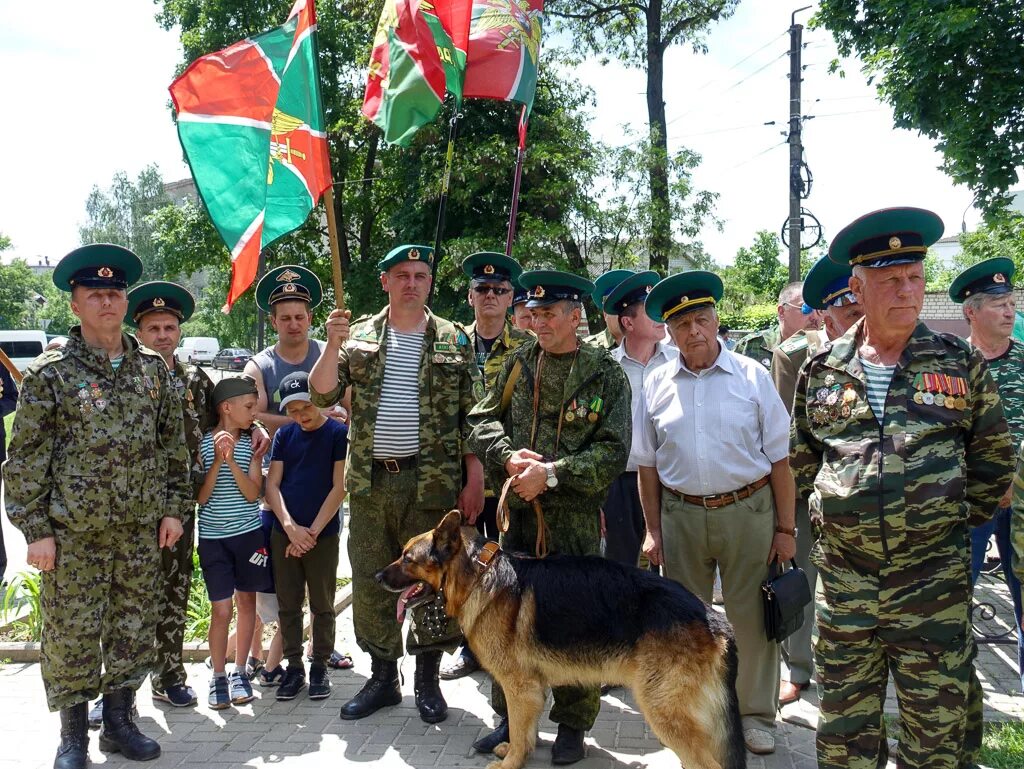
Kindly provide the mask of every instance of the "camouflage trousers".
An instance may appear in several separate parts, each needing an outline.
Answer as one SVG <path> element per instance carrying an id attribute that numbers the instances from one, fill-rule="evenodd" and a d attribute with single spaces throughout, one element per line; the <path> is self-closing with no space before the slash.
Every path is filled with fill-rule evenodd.
<path id="1" fill-rule="evenodd" d="M 409 539 L 435 527 L 448 510 L 421 510 L 417 500 L 417 475 L 414 469 L 391 474 L 375 464 L 372 474 L 372 485 L 369 495 L 354 495 L 350 497 L 350 519 L 348 549 L 352 572 L 353 621 L 357 644 L 364 651 L 384 660 L 398 660 L 403 654 L 401 626 L 396 620 L 397 594 L 386 590 L 375 581 L 375 574 L 400 556 L 403 547 Z M 461 635 L 457 622 L 451 619 L 445 633 L 439 636 L 430 636 L 419 630 L 418 619 L 422 618 L 423 606 L 412 611 L 412 621 L 406 644 L 409 653 L 414 655 L 427 651 L 441 650 L 451 652 L 456 649 Z"/>
<path id="2" fill-rule="evenodd" d="M 576 507 L 543 508 L 548 531 L 548 552 L 572 555 L 600 555 L 600 527 L 599 508 Z M 551 721 L 576 729 L 587 730 L 593 727 L 600 708 L 600 687 L 561 686 L 552 688 L 553 702 L 550 713 Z M 500 544 L 505 551 L 533 555 L 537 531 L 537 519 L 532 509 L 517 508 L 511 511 L 509 531 L 501 536 Z M 497 682 L 492 680 L 491 695 L 491 706 L 500 717 L 507 717 L 507 705 L 503 690 Z"/>
<path id="3" fill-rule="evenodd" d="M 819 543 L 813 552 L 823 587 L 823 601 L 818 610 L 819 639 L 815 651 L 820 698 L 820 716 L 816 742 L 819 768 L 874 769 L 885 766 L 888 751 L 882 714 L 888 678 L 891 671 L 900 709 L 900 736 L 895 763 L 907 769 L 955 769 L 965 763 L 964 745 L 977 738 L 980 721 L 968 730 L 969 693 L 976 651 L 969 621 L 970 587 L 966 548 L 935 548 L 933 554 L 908 562 L 897 559 L 878 568 L 866 568 L 838 550 Z"/>
<path id="4" fill-rule="evenodd" d="M 158 593 L 160 604 L 156 632 L 156 655 L 152 678 L 154 687 L 165 689 L 170 686 L 185 684 L 187 675 L 182 662 L 182 652 L 190 587 L 193 567 L 195 516 L 191 515 L 183 523 L 184 533 L 172 549 L 161 549 L 161 581 Z"/>
<path id="5" fill-rule="evenodd" d="M 122 524 L 95 531 L 76 533 L 61 531 L 56 533 L 56 569 L 43 573 L 41 602 L 44 622 L 40 658 L 42 676 L 49 710 L 57 711 L 123 687 L 138 688 L 152 667 L 158 601 L 154 601 L 161 569 L 156 525 Z"/>

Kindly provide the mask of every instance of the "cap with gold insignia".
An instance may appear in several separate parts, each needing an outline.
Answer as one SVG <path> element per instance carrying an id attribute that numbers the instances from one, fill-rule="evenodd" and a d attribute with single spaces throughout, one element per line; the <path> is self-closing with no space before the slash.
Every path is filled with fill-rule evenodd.
<path id="1" fill-rule="evenodd" d="M 651 291 L 645 303 L 645 311 L 651 319 L 657 322 L 666 322 L 674 317 L 707 307 L 713 307 L 722 297 L 724 289 L 721 279 L 713 273 L 700 270 L 692 270 L 670 276 L 660 281 Z"/>
<path id="2" fill-rule="evenodd" d="M 909 207 L 899 207 L 879 210 L 862 216 L 841 230 L 832 241 L 828 253 L 829 258 L 836 263 L 853 267 L 860 265 L 871 268 L 878 268 L 911 263 L 923 260 L 928 247 L 940 239 L 944 228 L 941 218 L 931 211 Z"/>
<path id="3" fill-rule="evenodd" d="M 632 305 L 644 302 L 654 287 L 660 280 L 660 275 L 654 271 L 646 271 L 633 273 L 613 287 L 604 299 L 603 308 L 604 312 L 613 315 L 619 315 Z"/>
<path id="4" fill-rule="evenodd" d="M 255 380 L 251 377 L 243 375 L 239 376 L 223 377 L 215 386 L 212 395 L 212 399 L 214 407 L 227 400 L 234 397 L 246 395 L 256 395 L 258 391 Z"/>
<path id="5" fill-rule="evenodd" d="M 53 273 L 53 281 L 58 289 L 69 292 L 76 286 L 91 288 L 106 288 L 125 289 L 139 280 L 143 271 L 141 260 L 131 251 L 121 246 L 112 244 L 89 244 L 76 249 L 65 256 L 57 265 Z"/>
<path id="6" fill-rule="evenodd" d="M 131 326 L 137 328 L 142 318 L 147 314 L 154 312 L 167 312 L 176 316 L 180 322 L 187 321 L 193 314 L 195 307 L 194 298 L 187 289 L 174 283 L 163 281 L 153 281 L 136 286 L 127 294 L 128 304 L 126 323 Z"/>
<path id="7" fill-rule="evenodd" d="M 824 255 L 809 270 L 803 284 L 803 302 L 812 310 L 822 310 L 836 306 L 842 306 L 858 303 L 849 286 L 849 282 L 853 269 L 847 265 L 838 264 Z"/>
<path id="8" fill-rule="evenodd" d="M 477 252 L 467 257 L 462 263 L 463 272 L 475 282 L 499 282 L 508 281 L 514 283 L 516 278 L 523 272 L 521 265 L 514 259 L 504 254 L 495 252 Z"/>
<path id="9" fill-rule="evenodd" d="M 559 301 L 582 301 L 584 297 L 594 291 L 594 284 L 586 279 L 570 273 L 552 270 L 533 270 L 524 272 L 519 277 L 518 282 L 527 292 L 527 308 L 533 308 L 546 306 Z"/>
<path id="10" fill-rule="evenodd" d="M 401 245 L 391 250 L 386 257 L 379 261 L 377 265 L 378 270 L 383 272 L 398 264 L 406 261 L 421 262 L 431 268 L 433 263 L 434 251 L 432 247 L 421 245 Z"/>
<path id="11" fill-rule="evenodd" d="M 520 286 L 517 279 L 514 283 L 514 290 L 512 304 L 513 307 L 521 303 L 524 303 L 528 301 L 528 291 Z"/>
<path id="12" fill-rule="evenodd" d="M 321 283 L 318 277 L 305 267 L 294 265 L 284 265 L 268 271 L 258 283 L 255 295 L 257 306 L 268 313 L 274 304 L 283 301 L 304 301 L 313 309 L 322 302 L 323 292 Z"/>
<path id="13" fill-rule="evenodd" d="M 614 269 L 606 272 L 597 277 L 594 281 L 595 288 L 593 294 L 596 303 L 601 306 L 604 300 L 613 289 L 624 280 L 635 274 L 635 271 L 626 269 Z"/>
<path id="14" fill-rule="evenodd" d="M 962 303 L 968 298 L 979 293 L 999 295 L 1013 292 L 1012 278 L 1015 271 L 1015 267 L 1011 259 L 1004 257 L 993 257 L 980 262 L 968 268 L 959 274 L 953 281 L 949 289 L 949 296 L 955 303 Z"/>

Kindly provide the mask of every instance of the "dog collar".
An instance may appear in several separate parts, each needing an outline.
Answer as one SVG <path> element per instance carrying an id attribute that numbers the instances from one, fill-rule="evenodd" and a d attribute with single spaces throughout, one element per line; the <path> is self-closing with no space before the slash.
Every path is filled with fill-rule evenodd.
<path id="1" fill-rule="evenodd" d="M 482 547 L 480 551 L 474 556 L 474 561 L 478 564 L 485 570 L 490 567 L 493 560 L 501 551 L 500 545 L 493 541 L 487 541 Z"/>

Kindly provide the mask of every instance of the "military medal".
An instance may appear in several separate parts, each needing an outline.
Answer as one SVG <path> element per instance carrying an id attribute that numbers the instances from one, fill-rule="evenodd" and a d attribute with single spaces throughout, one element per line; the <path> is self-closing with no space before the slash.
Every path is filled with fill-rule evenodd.
<path id="1" fill-rule="evenodd" d="M 564 422 L 570 423 L 574 421 L 576 417 L 573 411 L 570 410 L 564 413 Z"/>
<path id="2" fill-rule="evenodd" d="M 603 399 L 599 397 L 595 397 L 589 404 L 590 412 L 587 416 L 588 422 L 595 423 L 598 421 L 599 415 L 603 407 Z"/>
<path id="3" fill-rule="evenodd" d="M 598 419 L 598 414 L 595 412 L 591 412 L 587 417 L 588 421 L 592 423 L 596 423 Z"/>
<path id="4" fill-rule="evenodd" d="M 830 392 L 825 401 L 827 405 L 832 406 L 836 405 L 839 399 L 839 394 L 834 391 Z"/>
<path id="5" fill-rule="evenodd" d="M 941 392 L 939 392 L 934 395 L 934 404 L 938 406 L 943 406 L 945 403 L 945 395 Z"/>
<path id="6" fill-rule="evenodd" d="M 844 404 L 851 404 L 856 401 L 857 397 L 856 393 L 851 384 L 845 388 L 843 392 L 842 399 Z"/>
<path id="7" fill-rule="evenodd" d="M 840 409 L 840 414 L 844 419 L 848 419 L 851 415 L 852 412 L 850 406 L 844 402 Z"/>
<path id="8" fill-rule="evenodd" d="M 824 403 L 829 393 L 829 389 L 823 387 L 816 390 L 816 401 L 819 403 Z"/>
<path id="9" fill-rule="evenodd" d="M 833 385 L 835 382 L 835 378 L 834 374 L 830 373 L 825 376 L 825 384 L 829 386 Z"/>
<path id="10" fill-rule="evenodd" d="M 101 398 L 95 401 L 95 406 L 100 410 L 104 410 L 107 404 L 107 401 Z"/>
<path id="11" fill-rule="evenodd" d="M 445 359 L 444 355 L 440 353 L 436 353 L 433 357 L 434 363 L 439 364 L 443 363 Z"/>

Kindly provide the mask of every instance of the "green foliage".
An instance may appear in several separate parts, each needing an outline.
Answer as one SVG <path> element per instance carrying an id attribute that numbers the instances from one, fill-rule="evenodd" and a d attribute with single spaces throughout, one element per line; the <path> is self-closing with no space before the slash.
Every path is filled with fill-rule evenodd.
<path id="1" fill-rule="evenodd" d="M 198 552 L 193 552 L 193 572 L 190 584 L 190 590 L 187 604 L 184 637 L 186 641 L 206 640 L 210 625 L 212 606 L 209 599 L 199 562 Z"/>
<path id="2" fill-rule="evenodd" d="M 745 330 L 756 331 L 768 328 L 775 324 L 778 320 L 777 303 L 773 302 L 766 304 L 758 304 L 750 305 L 731 310 L 719 307 L 719 313 L 720 322 L 733 330 Z"/>
<path id="3" fill-rule="evenodd" d="M 9 236 L 8 236 L 0 232 L 0 254 L 4 251 L 9 250 L 12 246 L 12 242 Z"/>
<path id="4" fill-rule="evenodd" d="M 980 763 L 993 769 L 1024 769 L 1024 725 L 1016 721 L 1002 723 L 990 722 L 985 723 L 983 743 L 979 758 Z"/>
<path id="5" fill-rule="evenodd" d="M 15 634 L 24 641 L 37 642 L 41 640 L 43 621 L 41 598 L 41 575 L 37 572 L 20 572 L 8 583 L 0 602 L 0 615 L 5 623 L 10 623 Z M 24 610 L 26 606 L 29 612 L 23 617 L 12 622 L 10 621 Z"/>
<path id="6" fill-rule="evenodd" d="M 38 305 L 33 301 L 35 296 L 42 293 L 43 281 L 32 272 L 24 260 L 15 260 L 8 264 L 0 264 L 0 327 L 9 329 L 38 328 L 38 325 L 32 323 Z"/>
<path id="7" fill-rule="evenodd" d="M 719 270 L 725 287 L 722 306 L 730 310 L 739 312 L 752 303 L 764 303 L 771 302 L 774 308 L 779 292 L 788 281 L 788 267 L 782 261 L 778 236 L 774 233 L 762 230 L 757 233 L 751 248 L 742 247 L 738 251 L 733 264 Z"/>
<path id="8" fill-rule="evenodd" d="M 1024 164 L 1024 80 L 1020 68 L 1024 57 L 1024 18 L 1019 0 L 956 0 L 952 3 L 929 0 L 877 0 L 868 4 L 859 0 L 822 0 L 813 24 L 830 30 L 842 55 L 858 54 L 870 81 L 876 83 L 879 96 L 893 108 L 895 126 L 919 131 L 936 142 L 944 158 L 942 169 L 958 184 L 965 184 L 977 192 L 979 201 L 990 215 L 1000 210 L 1007 202 L 1004 196 L 1018 181 L 1017 169 Z"/>

